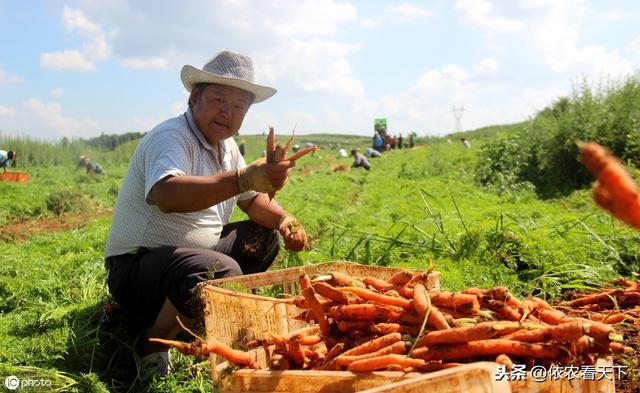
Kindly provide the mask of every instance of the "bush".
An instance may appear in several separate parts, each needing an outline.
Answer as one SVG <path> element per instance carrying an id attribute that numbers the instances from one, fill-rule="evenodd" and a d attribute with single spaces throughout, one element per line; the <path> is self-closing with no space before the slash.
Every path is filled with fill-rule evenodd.
<path id="1" fill-rule="evenodd" d="M 476 173 L 477 180 L 484 185 L 490 185 L 504 191 L 526 182 L 533 184 L 539 196 L 547 198 L 567 195 L 577 189 L 588 187 L 594 179 L 578 159 L 579 152 L 576 142 L 580 140 L 594 141 L 610 148 L 615 155 L 628 162 L 636 162 L 640 157 L 640 76 L 633 75 L 618 83 L 612 83 L 593 86 L 585 82 L 575 89 L 571 96 L 558 99 L 553 104 L 539 112 L 535 117 L 508 134 L 486 143 L 481 150 Z"/>
<path id="2" fill-rule="evenodd" d="M 97 204 L 94 199 L 87 195 L 76 191 L 67 190 L 50 193 L 46 200 L 46 205 L 48 210 L 57 215 L 67 212 L 74 212 L 87 211 L 96 208 Z"/>

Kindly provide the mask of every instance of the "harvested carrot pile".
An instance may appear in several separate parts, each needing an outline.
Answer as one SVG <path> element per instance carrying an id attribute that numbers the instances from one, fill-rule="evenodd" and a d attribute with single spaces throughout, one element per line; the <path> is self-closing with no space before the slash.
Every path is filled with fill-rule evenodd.
<path id="1" fill-rule="evenodd" d="M 634 349 L 622 343 L 622 336 L 609 323 L 566 314 L 539 298 L 519 300 L 504 287 L 485 289 L 470 288 L 462 292 L 430 291 L 426 289 L 428 272 L 414 274 L 404 270 L 385 281 L 374 278 L 354 279 L 338 272 L 310 277 L 302 273 L 299 281 L 301 294 L 292 301 L 305 312 L 296 317 L 318 325 L 295 331 L 284 337 L 276 335 L 249 343 L 254 347 L 263 346 L 268 356 L 270 369 L 343 370 L 358 372 L 385 370 L 429 372 L 480 360 L 494 360 L 510 369 L 513 364 L 534 365 L 591 365 L 600 356 L 613 353 L 632 353 Z M 256 367 L 236 353 L 221 350 L 216 343 L 216 352 L 233 364 Z M 174 344 L 198 356 L 206 353 L 204 344 Z"/>
<path id="2" fill-rule="evenodd" d="M 599 322 L 615 325 L 617 330 L 625 335 L 625 343 L 637 353 L 640 349 L 640 274 L 638 274 L 635 281 L 622 278 L 617 279 L 610 287 L 601 288 L 597 291 L 586 293 L 575 292 L 567 293 L 565 300 L 555 305 L 558 309 L 562 309 L 569 315 Z M 616 392 L 637 392 L 638 380 L 640 376 L 640 363 L 636 354 L 618 354 L 616 361 L 629 366 L 629 373 L 623 377 L 620 381 L 616 380 Z"/>

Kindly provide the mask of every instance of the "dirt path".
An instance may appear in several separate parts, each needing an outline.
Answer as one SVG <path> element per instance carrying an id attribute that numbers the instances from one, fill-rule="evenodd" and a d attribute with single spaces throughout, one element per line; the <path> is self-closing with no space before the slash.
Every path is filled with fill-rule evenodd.
<path id="1" fill-rule="evenodd" d="M 23 242 L 35 235 L 54 232 L 62 230 L 67 230 L 81 228 L 94 219 L 111 215 L 113 209 L 108 209 L 95 212 L 68 213 L 55 217 L 29 220 L 9 223 L 0 228 L 0 242 Z"/>

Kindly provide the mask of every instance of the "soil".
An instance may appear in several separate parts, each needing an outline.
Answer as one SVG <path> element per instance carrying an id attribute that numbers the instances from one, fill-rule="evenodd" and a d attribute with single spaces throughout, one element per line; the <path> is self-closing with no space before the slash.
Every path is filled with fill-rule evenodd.
<path id="1" fill-rule="evenodd" d="M 93 219 L 110 215 L 112 214 L 112 209 L 102 210 L 103 211 L 93 212 L 67 213 L 62 215 L 50 218 L 28 220 L 8 223 L 0 228 L 0 242 L 25 242 L 29 237 L 43 233 L 49 233 L 64 230 L 76 229 L 84 226 Z"/>

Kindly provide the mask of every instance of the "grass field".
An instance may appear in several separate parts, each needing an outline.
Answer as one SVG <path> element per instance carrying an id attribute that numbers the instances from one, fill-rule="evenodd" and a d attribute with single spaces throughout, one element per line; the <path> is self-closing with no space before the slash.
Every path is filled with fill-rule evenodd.
<path id="1" fill-rule="evenodd" d="M 322 135 L 318 137 L 299 137 L 302 144 L 308 140 L 326 147 L 298 163 L 286 188 L 276 195 L 282 205 L 297 216 L 310 235 L 309 249 L 297 254 L 281 252 L 274 269 L 331 260 L 349 260 L 361 263 L 422 268 L 433 266 L 442 273 L 442 287 L 453 290 L 471 286 L 485 287 L 506 284 L 522 297 L 532 293 L 553 299 L 564 289 L 590 287 L 638 269 L 640 258 L 639 236 L 596 208 L 586 190 L 558 199 L 540 200 L 532 190 L 524 189 L 500 195 L 477 185 L 473 179 L 478 146 L 468 150 L 439 138 L 410 150 L 396 150 L 372 161 L 372 169 L 332 172 L 331 163 L 350 163 L 350 159 L 336 159 L 336 145 L 366 147 L 370 138 Z M 2 259 L 0 266 L 0 374 L 51 381 L 50 391 L 126 392 L 141 389 L 135 378 L 134 335 L 121 320 L 103 321 L 102 305 L 110 298 L 104 284 L 103 248 L 110 221 L 108 211 L 112 207 L 127 164 L 118 161 L 105 163 L 106 177 L 88 177 L 68 160 L 66 165 L 30 168 L 30 184 L 0 184 L 0 214 Z M 149 392 L 212 391 L 207 362 L 174 354 L 174 374 L 152 383 Z M 60 219 L 60 214 L 82 216 L 80 222 L 48 231 L 33 229 L 19 237 L 11 228 L 36 219 L 42 225 Z M 246 136 L 249 161 L 259 156 L 264 139 L 260 136 Z M 233 220 L 243 219 L 239 210 L 234 213 Z M 44 391 L 36 387 L 21 391 Z"/>

